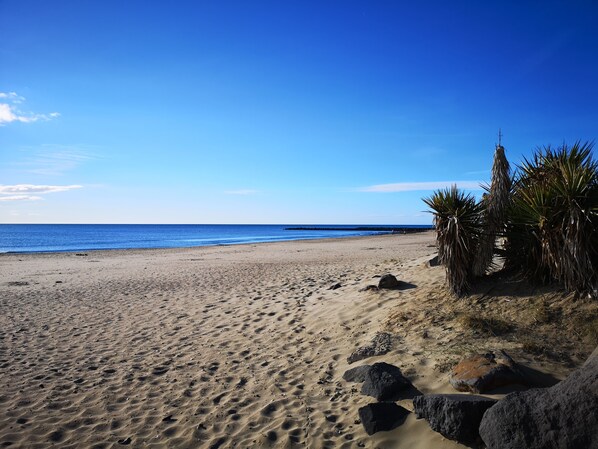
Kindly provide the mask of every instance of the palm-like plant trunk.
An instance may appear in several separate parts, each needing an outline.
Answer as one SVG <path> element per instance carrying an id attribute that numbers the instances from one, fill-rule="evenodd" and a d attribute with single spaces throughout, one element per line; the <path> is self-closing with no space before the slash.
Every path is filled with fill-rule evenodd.
<path id="1" fill-rule="evenodd" d="M 505 224 L 505 218 L 508 205 L 511 186 L 510 166 L 505 154 L 505 150 L 503 146 L 497 145 L 495 150 L 493 163 L 491 184 L 487 194 L 483 201 L 485 208 L 483 219 L 484 225 L 484 231 L 480 237 L 480 242 L 473 268 L 473 272 L 475 276 L 482 276 L 492 264 L 496 239 L 498 236 L 502 235 Z"/>

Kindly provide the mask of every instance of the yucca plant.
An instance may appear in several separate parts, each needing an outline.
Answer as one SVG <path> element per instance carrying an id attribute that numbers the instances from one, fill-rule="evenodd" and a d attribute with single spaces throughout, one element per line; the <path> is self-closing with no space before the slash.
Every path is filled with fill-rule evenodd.
<path id="1" fill-rule="evenodd" d="M 477 277 L 483 275 L 492 263 L 495 245 L 497 237 L 503 234 L 505 223 L 505 218 L 509 201 L 511 186 L 510 166 L 505 154 L 505 150 L 503 146 L 498 144 L 495 149 L 493 165 L 491 183 L 489 187 L 485 187 L 486 193 L 483 199 L 483 204 L 484 208 L 483 217 L 484 231 L 481 235 L 480 241 L 474 265 L 474 273 Z"/>
<path id="2" fill-rule="evenodd" d="M 519 271 L 524 277 L 536 282 L 543 283 L 549 282 L 551 278 L 549 267 L 543 260 L 543 244 L 549 236 L 546 217 L 552 214 L 552 199 L 548 197 L 551 191 L 541 186 L 532 184 L 524 189 L 520 187 L 513 195 L 507 223 L 505 250 L 505 269 Z"/>
<path id="3" fill-rule="evenodd" d="M 450 289 L 457 297 L 463 296 L 469 290 L 471 277 L 481 230 L 481 218 L 482 204 L 477 202 L 471 194 L 465 194 L 454 185 L 449 188 L 435 191 L 430 197 L 422 199 L 432 210 L 437 237 L 437 243 L 440 262 L 445 265 L 447 281 Z"/>
<path id="4" fill-rule="evenodd" d="M 519 168 L 513 187 L 512 203 L 509 212 L 507 227 L 506 266 L 520 271 L 525 275 L 543 282 L 554 280 L 561 283 L 567 290 L 595 295 L 598 264 L 598 165 L 592 156 L 593 144 L 576 142 L 571 148 L 564 144 L 555 150 L 549 146 L 536 150 L 531 159 L 525 160 Z"/>

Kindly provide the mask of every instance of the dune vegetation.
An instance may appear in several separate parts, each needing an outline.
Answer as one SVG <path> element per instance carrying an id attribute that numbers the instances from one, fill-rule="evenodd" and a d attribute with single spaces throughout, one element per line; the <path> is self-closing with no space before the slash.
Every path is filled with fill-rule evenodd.
<path id="1" fill-rule="evenodd" d="M 460 190 L 455 186 L 435 192 L 424 200 L 433 213 L 440 261 L 445 267 L 449 289 L 458 297 L 466 295 L 475 279 L 487 273 L 497 255 L 503 262 L 503 269 L 535 283 L 560 285 L 568 292 L 597 298 L 598 238 L 598 164 L 593 157 L 593 142 L 577 142 L 570 146 L 564 144 L 555 149 L 549 146 L 539 148 L 511 173 L 502 145 L 496 145 L 491 183 L 480 201 Z"/>

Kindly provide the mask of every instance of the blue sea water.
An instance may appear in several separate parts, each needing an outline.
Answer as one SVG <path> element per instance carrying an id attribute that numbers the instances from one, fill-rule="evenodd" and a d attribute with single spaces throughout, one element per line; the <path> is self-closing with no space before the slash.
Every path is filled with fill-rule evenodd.
<path id="1" fill-rule="evenodd" d="M 41 224 L 0 224 L 0 252 L 48 252 L 146 248 L 169 248 L 283 241 L 325 238 L 333 238 L 379 234 L 379 232 L 346 230 L 340 231 L 327 231 L 323 230 L 295 231 L 284 229 L 294 225 L 143 225 Z M 359 225 L 349 225 L 343 226 L 333 225 L 339 228 L 353 228 Z M 318 225 L 323 228 L 330 225 Z M 419 226 L 401 226 L 402 228 Z"/>

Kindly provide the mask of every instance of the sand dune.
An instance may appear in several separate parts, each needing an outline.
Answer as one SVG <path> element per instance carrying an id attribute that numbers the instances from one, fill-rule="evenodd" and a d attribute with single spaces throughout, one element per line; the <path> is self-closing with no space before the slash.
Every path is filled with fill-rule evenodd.
<path id="1" fill-rule="evenodd" d="M 400 429 L 368 436 L 358 420 L 357 408 L 374 400 L 360 395 L 357 385 L 344 382 L 341 376 L 348 367 L 347 356 L 383 328 L 391 309 L 428 300 L 429 288 L 443 284 L 443 268 L 422 269 L 423 264 L 434 251 L 432 233 L 375 237 L 168 250 L 149 250 L 51 254 L 1 255 L 0 267 L 0 445 L 25 448 L 68 447 L 118 448 L 125 446 L 144 448 L 312 447 L 449 448 L 463 447 L 431 431 L 426 422 L 411 415 Z M 422 335 L 398 334 L 396 347 L 389 354 L 357 362 L 351 366 L 383 360 L 401 367 L 421 392 L 452 392 L 445 375 L 435 367 L 438 360 L 417 345 Z M 387 271 L 417 287 L 402 291 L 370 292 L 359 290 Z M 410 400 L 399 403 L 412 410 Z M 441 349 L 444 340 L 440 339 L 435 344 Z M 330 289 L 337 282 L 342 287 Z"/>

